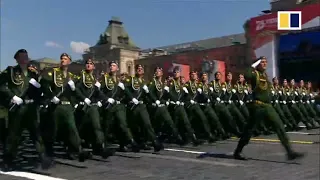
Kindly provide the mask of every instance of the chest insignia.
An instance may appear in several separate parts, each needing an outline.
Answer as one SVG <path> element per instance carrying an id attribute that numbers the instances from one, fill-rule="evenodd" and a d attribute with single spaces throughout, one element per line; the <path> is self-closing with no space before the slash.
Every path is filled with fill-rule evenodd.
<path id="1" fill-rule="evenodd" d="M 92 74 L 89 74 L 84 72 L 83 75 L 82 80 L 83 78 L 83 84 L 88 88 L 92 88 L 92 87 L 94 83 L 94 78 Z"/>
<path id="2" fill-rule="evenodd" d="M 14 84 L 20 86 L 18 85 L 23 85 L 24 81 L 21 71 L 17 69 L 13 68 L 11 70 L 11 79 L 13 83 Z"/>
<path id="3" fill-rule="evenodd" d="M 115 86 L 115 83 L 111 77 L 109 77 L 105 76 L 105 80 L 106 88 L 109 90 L 113 90 Z"/>
<path id="4" fill-rule="evenodd" d="M 132 78 L 132 88 L 135 90 L 139 90 L 140 88 L 140 82 L 141 80 L 137 78 L 133 77 Z"/>

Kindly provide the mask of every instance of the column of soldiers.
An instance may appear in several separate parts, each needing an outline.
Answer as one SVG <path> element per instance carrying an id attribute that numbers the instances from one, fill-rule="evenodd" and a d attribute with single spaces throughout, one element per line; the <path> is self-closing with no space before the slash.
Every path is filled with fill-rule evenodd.
<path id="1" fill-rule="evenodd" d="M 156 152 L 163 150 L 163 143 L 176 143 L 180 145 L 191 143 L 195 146 L 202 144 L 206 139 L 209 143 L 235 136 L 243 138 L 252 119 L 265 117 L 253 116 L 249 104 L 257 103 L 256 99 L 259 95 L 257 83 L 262 90 L 268 90 L 267 96 L 270 97 L 270 106 L 279 116 L 287 131 L 298 130 L 300 121 L 309 129 L 318 128 L 320 123 L 320 113 L 316 106 L 314 99 L 316 95 L 312 90 L 310 81 L 306 86 L 302 80 L 298 87 L 293 79 L 289 83 L 284 79 L 281 87 L 277 78 L 273 78 L 273 84 L 268 82 L 266 78 L 258 78 L 257 82 L 250 81 L 246 82 L 244 74 L 240 74 L 236 83 L 232 83 L 232 73 L 228 73 L 226 82 L 221 81 L 222 73 L 216 72 L 214 81 L 208 82 L 208 74 L 204 73 L 190 72 L 190 79 L 187 83 L 180 75 L 180 68 L 174 68 L 173 77 L 164 79 L 162 67 L 157 67 L 154 71 L 154 77 L 149 83 L 144 80 L 144 70 L 142 65 L 135 65 L 135 75 L 131 77 L 126 74 L 117 77 L 118 65 L 114 60 L 109 63 L 109 73 L 104 73 L 97 77 L 94 72 L 95 66 L 92 60 L 86 60 L 84 69 L 78 74 L 68 73 L 68 67 L 71 62 L 71 57 L 64 52 L 60 57 L 60 67 L 45 69 L 40 73 L 35 66 L 29 64 L 27 50 L 21 49 L 14 56 L 18 64 L 17 66 L 10 66 L 0 74 L 1 119 L 5 127 L 0 130 L 2 143 L 4 144 L 4 158 L 5 168 L 13 169 L 13 161 L 16 156 L 22 132 L 25 128 L 29 131 L 31 139 L 33 140 L 40 158 L 42 167 L 46 169 L 51 166 L 54 155 L 53 144 L 57 141 L 63 141 L 69 156 L 72 159 L 78 158 L 81 163 L 90 157 L 88 152 L 84 151 L 84 146 L 91 146 L 94 154 L 106 158 L 113 155 L 117 151 L 125 152 L 129 151 L 136 152 L 153 148 Z M 259 121 L 251 131 L 256 135 L 273 133 L 269 121 Z M 246 140 L 235 153 L 235 159 L 244 159 L 240 154 Z M 121 145 L 114 147 L 115 143 Z"/>

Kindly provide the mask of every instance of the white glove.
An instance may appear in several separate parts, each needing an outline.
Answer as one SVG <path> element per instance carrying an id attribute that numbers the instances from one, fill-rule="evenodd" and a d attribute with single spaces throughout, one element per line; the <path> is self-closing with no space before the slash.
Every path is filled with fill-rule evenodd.
<path id="1" fill-rule="evenodd" d="M 125 89 L 124 85 L 121 81 L 120 83 L 119 81 L 118 86 L 119 87 L 123 90 Z"/>
<path id="2" fill-rule="evenodd" d="M 101 86 L 101 82 L 100 84 L 97 80 L 96 82 L 95 85 L 99 90 Z"/>
<path id="3" fill-rule="evenodd" d="M 307 94 L 303 92 L 302 95 L 305 96 Z"/>
<path id="4" fill-rule="evenodd" d="M 179 105 L 180 105 L 180 101 L 177 101 L 176 104 Z"/>
<path id="5" fill-rule="evenodd" d="M 133 98 L 132 101 L 136 106 L 139 102 L 136 98 Z"/>
<path id="6" fill-rule="evenodd" d="M 209 98 L 207 101 L 209 104 L 211 102 Z"/>
<path id="7" fill-rule="evenodd" d="M 149 94 L 149 90 L 147 86 L 145 85 L 144 84 L 143 88 L 147 94 L 148 92 Z"/>
<path id="8" fill-rule="evenodd" d="M 75 104 L 74 106 L 75 110 L 78 106 L 78 104 Z"/>
<path id="9" fill-rule="evenodd" d="M 23 103 L 23 100 L 19 97 L 15 95 L 12 99 L 11 101 L 15 104 L 20 105 Z"/>
<path id="10" fill-rule="evenodd" d="M 239 101 L 240 105 L 243 105 L 245 103 L 241 100 Z"/>
<path id="11" fill-rule="evenodd" d="M 250 66 L 253 68 L 255 68 L 260 64 L 261 60 L 259 60 L 255 62 Z"/>
<path id="12" fill-rule="evenodd" d="M 166 103 L 167 107 L 170 103 L 168 100 Z"/>
<path id="13" fill-rule="evenodd" d="M 296 91 L 293 93 L 296 95 L 298 95 L 298 92 Z"/>
<path id="14" fill-rule="evenodd" d="M 279 101 L 277 100 L 275 100 L 275 103 L 279 103 Z"/>
<path id="15" fill-rule="evenodd" d="M 165 91 L 169 92 L 169 88 L 170 87 L 166 86 L 164 88 Z"/>
<path id="16" fill-rule="evenodd" d="M 310 92 L 310 96 L 313 97 L 313 94 L 311 93 Z"/>
<path id="17" fill-rule="evenodd" d="M 232 101 L 230 100 L 227 102 L 230 104 L 232 104 Z"/>
<path id="18" fill-rule="evenodd" d="M 279 94 L 282 95 L 282 91 L 278 91 Z"/>
<path id="19" fill-rule="evenodd" d="M 243 93 L 248 94 L 248 91 L 246 90 L 243 91 L 245 92 Z"/>
<path id="20" fill-rule="evenodd" d="M 212 92 L 213 92 L 213 88 L 211 87 L 208 89 Z"/>
<path id="21" fill-rule="evenodd" d="M 295 101 L 294 100 L 290 101 L 293 103 L 291 104 L 295 104 Z"/>
<path id="22" fill-rule="evenodd" d="M 159 105 L 161 103 L 159 102 L 161 101 L 157 100 L 155 101 L 156 105 Z"/>
<path id="23" fill-rule="evenodd" d="M 315 100 L 311 100 L 311 103 L 315 103 Z"/>
<path id="24" fill-rule="evenodd" d="M 190 100 L 190 102 L 191 104 L 195 104 L 195 101 L 194 100 Z"/>
<path id="25" fill-rule="evenodd" d="M 301 103 L 304 103 L 302 102 L 304 101 L 300 100 Z"/>
<path id="26" fill-rule="evenodd" d="M 97 105 L 98 107 L 102 107 L 102 103 L 99 101 L 98 100 Z"/>
<path id="27" fill-rule="evenodd" d="M 38 82 L 33 78 L 32 77 L 29 81 L 29 83 L 33 85 L 34 87 L 39 88 L 42 86 L 38 83 L 40 82 Z"/>
<path id="28" fill-rule="evenodd" d="M 286 101 L 283 101 L 283 104 L 286 104 Z"/>
<path id="29" fill-rule="evenodd" d="M 233 91 L 231 92 L 236 93 L 236 90 L 234 89 L 231 90 Z"/>
<path id="30" fill-rule="evenodd" d="M 290 94 L 288 91 L 287 93 L 288 97 Z"/>
<path id="31" fill-rule="evenodd" d="M 218 96 L 216 99 L 219 103 L 221 100 Z"/>
<path id="32" fill-rule="evenodd" d="M 91 104 L 91 100 L 87 98 L 85 98 L 84 101 L 87 105 L 90 105 Z"/>
<path id="33" fill-rule="evenodd" d="M 202 93 L 202 89 L 198 88 L 197 91 L 201 94 Z"/>
<path id="34" fill-rule="evenodd" d="M 55 96 L 54 96 L 52 100 L 51 100 L 54 104 L 58 104 L 60 101 L 60 99 Z"/>
<path id="35" fill-rule="evenodd" d="M 310 104 L 310 101 L 309 100 L 305 101 L 308 103 L 306 104 Z"/>
<path id="36" fill-rule="evenodd" d="M 271 92 L 274 96 L 275 92 L 275 91 L 271 91 Z"/>
<path id="37" fill-rule="evenodd" d="M 75 91 L 75 84 L 71 79 L 70 81 L 69 79 L 68 84 L 72 91 Z"/>
<path id="38" fill-rule="evenodd" d="M 112 98 L 108 98 L 107 102 L 108 101 L 111 105 L 112 104 L 116 101 Z"/>
<path id="39" fill-rule="evenodd" d="M 222 89 L 225 93 L 226 89 L 226 88 L 222 88 Z"/>
<path id="40" fill-rule="evenodd" d="M 186 87 L 183 87 L 183 91 L 187 94 L 188 94 L 188 91 Z"/>

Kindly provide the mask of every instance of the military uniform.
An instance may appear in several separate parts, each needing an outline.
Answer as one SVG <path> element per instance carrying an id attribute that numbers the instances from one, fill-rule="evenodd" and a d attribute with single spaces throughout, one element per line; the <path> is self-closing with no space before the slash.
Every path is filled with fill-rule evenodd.
<path id="1" fill-rule="evenodd" d="M 130 128 L 136 140 L 139 141 L 145 146 L 144 140 L 141 138 L 147 137 L 147 140 L 151 141 L 154 147 L 154 151 L 159 151 L 162 149 L 162 145 L 158 141 L 151 123 L 148 111 L 146 105 L 143 103 L 146 103 L 150 97 L 150 93 L 145 81 L 141 77 L 133 76 L 134 77 L 127 78 L 125 83 L 125 87 L 127 94 L 129 102 L 128 107 L 130 117 L 133 117 L 128 120 Z M 136 65 L 136 69 L 143 68 L 142 65 Z"/>
<path id="2" fill-rule="evenodd" d="M 250 116 L 250 114 L 248 110 L 246 105 L 246 101 L 248 96 L 248 86 L 249 85 L 238 82 L 238 83 L 234 85 L 234 89 L 236 90 L 235 99 L 236 97 L 236 102 L 240 111 L 246 120 L 248 120 Z M 245 121 L 244 123 L 246 123 Z"/>
<path id="3" fill-rule="evenodd" d="M 101 90 L 104 96 L 104 102 L 106 102 L 106 106 L 102 110 L 103 117 L 102 120 L 103 128 L 106 140 L 108 140 L 108 133 L 112 133 L 116 135 L 120 141 L 120 151 L 126 151 L 126 145 L 130 144 L 133 151 L 138 152 L 139 149 L 133 137 L 130 129 L 129 129 L 127 121 L 131 121 L 131 119 L 127 119 L 126 113 L 127 113 L 125 104 L 126 96 L 126 92 L 125 85 L 115 76 L 111 74 L 104 74 L 104 75 L 101 81 Z M 113 63 L 115 62 L 110 62 Z"/>
<path id="4" fill-rule="evenodd" d="M 271 83 L 268 82 L 268 78 L 264 70 L 255 70 L 251 69 L 246 73 L 245 77 L 250 83 L 252 85 L 254 102 L 249 104 L 248 107 L 251 117 L 248 123 L 245 128 L 244 133 L 242 134 L 236 149 L 235 150 L 234 155 L 234 159 L 245 160 L 247 159 L 241 155 L 242 150 L 246 144 L 247 145 L 250 140 L 252 133 L 255 128 L 258 121 L 264 119 L 270 122 L 280 141 L 284 147 L 287 153 L 289 159 L 293 159 L 304 156 L 302 154 L 294 152 L 291 147 L 283 125 L 281 120 L 279 116 L 275 110 L 270 103 L 271 99 L 270 95 Z M 263 57 L 257 60 L 252 66 L 254 67 L 258 66 L 261 62 L 265 63 L 266 59 Z"/>
<path id="5" fill-rule="evenodd" d="M 177 128 L 174 123 L 172 118 L 167 108 L 169 104 L 169 87 L 162 82 L 161 79 L 154 78 L 149 84 L 149 89 L 151 94 L 154 99 L 150 100 L 152 101 L 150 109 L 150 113 L 151 117 L 155 130 L 158 134 L 161 132 L 169 133 L 168 134 L 173 136 L 174 140 L 178 143 L 182 143 L 182 140 L 180 136 Z"/>
<path id="6" fill-rule="evenodd" d="M 22 131 L 27 128 L 39 154 L 44 168 L 49 168 L 49 163 L 44 152 L 44 148 L 42 139 L 40 135 L 39 123 L 38 108 L 37 101 L 38 103 L 41 93 L 40 89 L 40 85 L 38 82 L 38 77 L 37 73 L 35 69 L 30 68 L 22 69 L 20 65 L 12 67 L 10 65 L 5 71 L 1 73 L 0 79 L 1 82 L 0 93 L 5 96 L 8 97 L 6 103 L 11 105 L 10 109 L 8 116 L 8 136 L 6 142 L 6 148 L 4 152 L 4 161 L 6 165 L 11 166 L 12 162 L 16 155 L 20 141 Z M 12 108 L 13 105 L 17 108 Z"/>
<path id="7" fill-rule="evenodd" d="M 106 158 L 107 154 L 102 154 L 105 146 L 104 141 L 104 134 L 102 131 L 100 119 L 100 115 L 99 108 L 103 105 L 100 101 L 101 98 L 99 89 L 101 85 L 93 74 L 93 72 L 82 70 L 79 79 L 76 83 L 77 95 L 80 99 L 80 103 L 78 104 L 76 113 L 79 114 L 77 121 L 79 121 L 79 132 L 83 138 L 90 141 L 93 145 L 94 152 Z"/>
<path id="8" fill-rule="evenodd" d="M 65 73 L 61 68 L 52 68 L 43 73 L 40 83 L 46 99 L 51 99 L 51 103 L 48 108 L 49 114 L 52 118 L 46 122 L 44 137 L 47 145 L 46 146 L 49 154 L 53 155 L 53 146 L 52 146 L 56 139 L 58 130 L 65 130 L 60 134 L 65 134 L 67 131 L 68 136 L 63 138 L 68 138 L 67 143 L 70 151 L 75 151 L 79 153 L 79 161 L 85 161 L 85 155 L 82 149 L 80 136 L 77 129 L 74 114 L 75 97 L 78 93 L 74 91 L 78 91 L 75 87 L 74 81 L 77 81 L 78 77 L 73 74 L 69 72 Z M 59 93 L 61 96 L 57 97 Z"/>
<path id="9" fill-rule="evenodd" d="M 316 122 L 320 122 L 320 118 L 318 117 L 316 112 L 310 103 L 311 103 L 310 100 L 310 94 L 309 94 L 307 89 L 304 87 L 300 87 L 299 89 L 298 87 L 298 92 L 301 96 L 300 101 L 302 107 L 303 105 L 306 112 L 309 116 L 310 118 L 309 120 L 312 125 L 313 123 L 313 126 L 316 126 L 313 122 L 314 119 Z"/>

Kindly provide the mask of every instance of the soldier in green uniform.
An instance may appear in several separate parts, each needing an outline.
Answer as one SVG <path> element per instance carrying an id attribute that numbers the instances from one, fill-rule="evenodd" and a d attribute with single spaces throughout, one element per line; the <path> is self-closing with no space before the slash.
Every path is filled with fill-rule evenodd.
<path id="1" fill-rule="evenodd" d="M 183 87 L 180 80 L 180 71 L 179 67 L 175 67 L 173 70 L 174 77 L 170 80 L 169 78 L 168 81 L 170 97 L 170 101 L 169 110 L 176 126 L 178 129 L 181 135 L 183 136 L 185 143 L 188 143 L 190 139 L 191 141 L 192 139 L 193 145 L 197 146 L 202 143 L 197 139 L 197 138 L 192 127 L 191 126 L 187 113 L 184 107 L 184 101 L 189 92 L 188 92 L 187 88 Z"/>
<path id="2" fill-rule="evenodd" d="M 83 150 L 81 144 L 81 140 L 76 126 L 74 114 L 74 106 L 71 102 L 75 100 L 77 90 L 75 86 L 74 80 L 79 79 L 73 74 L 68 71 L 68 67 L 71 62 L 71 58 L 68 54 L 64 53 L 60 55 L 60 67 L 56 68 L 51 68 L 43 72 L 40 82 L 42 89 L 45 98 L 51 100 L 51 103 L 48 108 L 48 114 L 53 118 L 47 121 L 46 120 L 46 124 L 43 136 L 45 138 L 46 146 L 49 155 L 53 155 L 53 144 L 56 139 L 58 130 L 68 134 L 66 141 L 68 145 L 68 152 L 78 152 L 78 157 L 81 162 L 85 160 L 86 154 Z M 90 105 L 91 101 L 87 98 L 83 99 L 83 100 L 86 105 Z"/>
<path id="3" fill-rule="evenodd" d="M 298 93 L 300 96 L 300 103 L 303 107 L 308 115 L 310 116 L 309 120 L 314 127 L 317 127 L 313 121 L 320 122 L 320 118 L 317 115 L 313 108 L 310 104 L 309 98 L 309 94 L 306 87 L 305 88 L 305 84 L 303 80 L 300 80 L 299 87 L 297 89 Z"/>
<path id="4" fill-rule="evenodd" d="M 233 84 L 232 83 L 232 74 L 233 73 L 229 72 L 227 74 L 227 79 L 225 83 L 226 91 L 225 95 L 223 96 L 224 98 L 223 100 L 226 102 L 228 110 L 232 115 L 234 120 L 235 120 L 239 130 L 242 131 L 246 123 L 246 119 L 245 118 L 239 110 L 235 103 L 237 99 L 236 89 L 235 89 Z"/>
<path id="5" fill-rule="evenodd" d="M 237 82 L 234 86 L 234 88 L 236 91 L 236 92 L 235 96 L 237 105 L 239 109 L 243 115 L 246 121 L 247 120 L 248 120 L 250 116 L 250 115 L 245 103 L 248 95 L 248 85 L 249 84 L 245 83 L 245 79 L 243 74 L 240 74 Z"/>
<path id="6" fill-rule="evenodd" d="M 154 148 L 154 151 L 159 152 L 164 146 L 158 141 L 151 123 L 148 111 L 145 104 L 149 98 L 153 99 L 151 95 L 144 79 L 143 80 L 144 70 L 143 66 L 138 64 L 135 68 L 136 70 L 136 75 L 132 77 L 126 79 L 126 83 L 125 87 L 127 94 L 129 102 L 128 106 L 129 114 L 131 118 L 128 120 L 130 128 L 136 140 L 141 144 L 144 149 L 147 149 L 146 144 L 142 138 L 147 137 L 147 140 L 151 141 Z"/>
<path id="7" fill-rule="evenodd" d="M 156 66 L 155 71 L 155 76 L 151 82 L 150 80 L 149 87 L 150 93 L 154 99 L 150 100 L 152 101 L 150 109 L 150 113 L 151 117 L 156 133 L 158 134 L 162 132 L 166 133 L 170 135 L 176 143 L 181 144 L 182 144 L 182 139 L 179 133 L 177 128 L 174 123 L 172 118 L 167 108 L 167 107 L 169 103 L 169 87 L 165 84 L 162 81 L 163 72 L 162 68 Z"/>
<path id="8" fill-rule="evenodd" d="M 256 69 L 250 69 L 245 76 L 246 80 L 248 80 L 252 86 L 253 92 L 253 102 L 247 105 L 250 112 L 251 117 L 249 120 L 234 152 L 234 158 L 240 160 L 248 160 L 241 153 L 243 149 L 249 142 L 252 135 L 252 130 L 255 128 L 258 121 L 264 119 L 270 122 L 279 138 L 287 153 L 287 156 L 289 160 L 300 158 L 304 156 L 302 153 L 298 153 L 293 151 L 281 120 L 279 116 L 275 110 L 270 103 L 271 99 L 270 94 L 271 84 L 268 80 L 266 73 L 267 65 L 267 59 L 265 57 L 261 57 L 251 66 Z"/>
<path id="9" fill-rule="evenodd" d="M 5 168 L 9 169 L 13 168 L 13 161 L 17 153 L 22 131 L 27 128 L 39 154 L 40 159 L 42 163 L 42 168 L 49 168 L 51 162 L 45 154 L 43 143 L 40 133 L 38 111 L 38 103 L 41 93 L 40 88 L 41 86 L 38 81 L 39 76 L 36 68 L 31 66 L 28 67 L 29 61 L 28 52 L 24 49 L 19 49 L 14 56 L 18 64 L 18 65 L 13 67 L 11 66 L 7 67 L 5 71 L 1 73 L 0 78 L 1 85 L 0 88 L 0 93 L 2 96 L 7 98 L 3 99 L 8 106 L 9 110 L 8 123 L 8 136 L 6 140 L 6 148 L 4 151 L 4 158 Z M 13 105 L 17 108 L 12 108 Z"/>
<path id="10" fill-rule="evenodd" d="M 310 98 L 308 98 L 310 102 L 310 104 L 313 108 L 317 114 L 318 117 L 320 117 L 320 111 L 317 107 L 315 101 L 315 97 L 316 93 L 314 91 L 313 93 L 312 84 L 310 81 L 307 83 L 307 87 L 308 97 Z"/>
<path id="11" fill-rule="evenodd" d="M 205 72 L 201 74 L 200 82 L 199 83 L 199 87 L 202 88 L 202 94 L 201 92 L 199 99 L 198 97 L 198 102 L 201 108 L 206 116 L 208 120 L 208 122 L 211 128 L 211 132 L 216 136 L 214 137 L 218 137 L 222 139 L 223 139 L 227 137 L 226 133 L 223 128 L 215 111 L 212 107 L 211 104 L 211 94 L 213 91 L 213 89 L 210 84 L 208 80 L 208 76 Z"/>
<path id="12" fill-rule="evenodd" d="M 89 58 L 85 63 L 85 70 L 81 70 L 80 79 L 76 83 L 76 88 L 78 89 L 76 92 L 78 97 L 80 97 L 80 102 L 76 112 L 81 115 L 77 121 L 80 121 L 79 132 L 81 136 L 92 143 L 93 147 L 93 154 L 101 155 L 104 159 L 113 154 L 112 149 L 108 148 L 105 142 L 104 138 L 104 134 L 101 127 L 99 108 L 102 107 L 100 92 L 101 85 L 97 77 L 93 74 L 95 67 L 94 62 Z M 85 99 L 89 99 L 90 105 L 86 104 Z M 90 135 L 93 134 L 93 136 Z"/>
<path id="13" fill-rule="evenodd" d="M 225 104 L 226 102 L 224 101 L 226 94 L 226 84 L 222 82 L 221 81 L 221 73 L 216 71 L 215 76 L 215 80 L 211 81 L 211 85 L 214 91 L 212 93 L 212 100 L 213 107 L 215 110 L 218 116 L 220 121 L 224 128 L 228 133 L 232 133 L 235 135 L 239 136 L 240 132 L 236 123 L 232 115 L 228 109 Z"/>
<path id="14" fill-rule="evenodd" d="M 293 78 L 290 82 L 290 86 L 292 93 L 292 97 L 295 103 L 302 114 L 304 118 L 305 122 L 302 122 L 307 126 L 306 124 L 310 125 L 310 128 L 315 128 L 315 125 L 312 119 L 307 112 L 307 110 L 306 110 L 302 100 L 302 94 L 299 93 L 299 89 L 297 85 L 296 87 L 296 83 L 294 79 Z"/>
<path id="15" fill-rule="evenodd" d="M 188 93 L 186 98 L 184 102 L 188 114 L 191 120 L 191 125 L 192 123 L 193 127 L 197 129 L 196 132 L 197 136 L 200 132 L 204 132 L 200 135 L 203 135 L 205 139 L 209 140 L 209 142 L 213 142 L 217 140 L 212 134 L 211 132 L 211 128 L 210 127 L 206 116 L 200 107 L 198 103 L 198 100 L 202 93 L 202 86 L 197 82 L 198 76 L 196 71 L 191 71 L 190 74 L 190 80 L 183 86 L 187 88 L 187 89 L 189 93 Z"/>
<path id="16" fill-rule="evenodd" d="M 306 119 L 301 112 L 296 103 L 294 91 L 289 85 L 288 81 L 285 78 L 283 81 L 283 90 L 284 100 L 288 105 L 289 109 L 291 112 L 295 120 L 296 124 L 298 124 L 301 122 L 305 125 L 307 129 L 311 129 L 312 127 L 307 121 Z"/>
<path id="17" fill-rule="evenodd" d="M 273 105 L 273 106 L 277 112 L 284 125 L 286 125 L 286 129 L 289 130 L 293 130 L 294 128 L 294 127 L 289 121 L 285 115 L 282 109 L 279 101 L 282 94 L 281 88 L 279 84 L 278 78 L 276 77 L 272 78 L 273 84 L 271 88 L 271 102 Z"/>
<path id="18" fill-rule="evenodd" d="M 115 135 L 120 141 L 120 147 L 119 151 L 125 152 L 128 151 L 127 146 L 129 145 L 131 146 L 131 150 L 135 152 L 139 152 L 139 148 L 136 142 L 133 137 L 130 129 L 129 129 L 127 121 L 130 121 L 131 119 L 127 120 L 125 103 L 126 93 L 124 82 L 125 78 L 122 82 L 117 76 L 117 72 L 120 70 L 116 61 L 110 61 L 109 64 L 109 73 L 104 74 L 103 78 L 101 80 L 101 91 L 103 94 L 102 100 L 106 101 L 106 106 L 102 110 L 103 119 L 102 117 L 102 123 L 105 136 L 105 140 L 108 141 L 108 134 L 111 133 Z M 126 74 L 124 77 L 127 78 Z"/>

